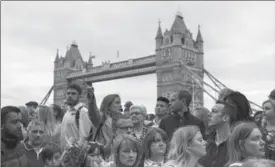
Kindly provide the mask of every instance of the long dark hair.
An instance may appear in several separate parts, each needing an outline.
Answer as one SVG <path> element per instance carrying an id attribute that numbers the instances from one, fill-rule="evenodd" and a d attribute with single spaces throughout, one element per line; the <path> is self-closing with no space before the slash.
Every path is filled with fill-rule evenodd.
<path id="1" fill-rule="evenodd" d="M 246 96 L 241 93 L 237 91 L 233 91 L 235 92 L 232 92 L 225 97 L 224 100 L 225 101 L 232 103 L 232 102 L 236 105 L 237 109 L 236 117 L 234 121 L 232 122 L 233 124 L 240 121 L 252 121 L 253 119 L 251 117 L 252 112 L 250 104 Z"/>

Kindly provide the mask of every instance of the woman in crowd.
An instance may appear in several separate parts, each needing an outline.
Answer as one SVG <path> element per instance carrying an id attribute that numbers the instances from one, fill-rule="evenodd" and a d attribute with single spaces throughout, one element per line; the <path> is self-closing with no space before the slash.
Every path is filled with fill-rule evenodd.
<path id="1" fill-rule="evenodd" d="M 176 130 L 173 135 L 172 139 L 170 143 L 170 149 L 168 153 L 167 161 L 164 166 L 165 167 L 199 167 L 198 160 L 204 156 L 206 155 L 206 143 L 203 139 L 202 135 L 198 127 L 196 126 L 185 126 L 187 127 L 182 127 Z"/>
<path id="2" fill-rule="evenodd" d="M 110 153 L 113 139 L 115 135 L 114 133 L 115 131 L 115 124 L 117 120 L 123 116 L 121 113 L 121 100 L 118 94 L 110 94 L 104 97 L 100 107 L 100 110 L 98 110 L 96 100 L 94 93 L 94 89 L 91 87 L 87 87 L 88 109 L 90 118 L 95 127 L 96 127 L 95 132 L 93 132 L 93 139 L 87 139 L 90 140 L 96 141 L 100 143 L 105 146 L 104 153 L 104 157 L 108 157 Z"/>
<path id="3" fill-rule="evenodd" d="M 266 159 L 250 159 L 246 161 L 245 161 L 241 167 L 274 167 L 275 165 L 275 161 L 270 160 Z"/>
<path id="4" fill-rule="evenodd" d="M 50 107 L 43 105 L 39 105 L 37 109 L 36 108 L 38 115 L 38 120 L 44 123 L 45 125 L 46 131 L 47 137 L 48 135 L 49 140 L 46 140 L 50 143 L 60 144 L 60 124 L 57 123 L 54 117 L 54 115 L 53 111 Z"/>
<path id="5" fill-rule="evenodd" d="M 224 166 L 229 167 L 239 167 L 242 165 L 243 161 L 249 158 L 255 158 L 259 157 L 261 158 L 265 156 L 265 143 L 262 139 L 262 135 L 260 130 L 257 125 L 253 122 L 239 122 L 234 128 L 228 142 L 228 153 L 229 159 L 226 165 Z"/>
<path id="6" fill-rule="evenodd" d="M 263 111 L 264 119 L 263 117 L 262 131 L 267 145 L 266 146 L 266 156 L 270 159 L 274 160 L 275 162 L 275 104 L 273 104 L 271 100 L 266 100 L 268 101 L 263 102 L 263 107 L 264 113 Z"/>
<path id="7" fill-rule="evenodd" d="M 141 105 L 132 105 L 130 109 L 130 115 L 134 126 L 133 127 L 133 132 L 135 137 L 136 137 L 142 147 L 143 141 L 143 140 L 148 130 L 148 128 L 149 127 L 145 126 L 144 120 L 145 121 L 147 113 L 145 106 Z"/>
<path id="8" fill-rule="evenodd" d="M 144 139 L 144 143 L 143 148 L 145 158 L 144 167 L 160 167 L 164 164 L 165 158 L 168 148 L 168 139 L 167 135 L 162 129 L 158 128 L 153 128 L 149 130 Z"/>
<path id="9" fill-rule="evenodd" d="M 233 124 L 240 121 L 252 121 L 251 114 L 252 112 L 250 104 L 246 96 L 241 93 L 237 91 L 235 91 L 228 94 L 228 95 L 224 97 L 224 100 L 228 102 L 229 103 L 235 104 L 237 108 L 236 109 L 236 116 L 235 120 L 232 120 Z"/>
<path id="10" fill-rule="evenodd" d="M 260 127 L 261 127 L 262 118 L 263 116 L 263 112 L 261 111 L 257 111 L 254 115 L 254 120 L 256 124 Z"/>
<path id="11" fill-rule="evenodd" d="M 60 124 L 61 124 L 64 114 L 63 111 L 60 106 L 56 104 L 52 104 L 51 106 L 50 104 L 50 108 L 53 110 L 55 121 Z"/>
<path id="12" fill-rule="evenodd" d="M 113 150 L 114 161 L 113 165 L 110 166 L 113 167 L 135 167 L 139 166 L 139 163 L 144 163 L 141 161 L 142 151 L 142 150 L 136 138 L 131 135 L 124 134 L 124 135 L 117 136 L 114 141 Z"/>

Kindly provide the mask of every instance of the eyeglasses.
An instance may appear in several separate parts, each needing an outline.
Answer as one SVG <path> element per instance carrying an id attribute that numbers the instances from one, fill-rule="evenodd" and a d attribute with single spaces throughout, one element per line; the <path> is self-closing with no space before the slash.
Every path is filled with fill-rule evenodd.
<path id="1" fill-rule="evenodd" d="M 135 115 L 142 115 L 142 113 L 138 112 L 134 112 L 129 114 L 132 116 Z"/>

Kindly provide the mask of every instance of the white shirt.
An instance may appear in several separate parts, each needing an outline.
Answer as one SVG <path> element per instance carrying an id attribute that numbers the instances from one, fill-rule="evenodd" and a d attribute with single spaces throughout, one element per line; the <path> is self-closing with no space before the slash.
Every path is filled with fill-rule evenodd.
<path id="1" fill-rule="evenodd" d="M 61 148 L 64 149 L 65 147 L 69 142 L 70 141 L 85 141 L 86 139 L 89 135 L 91 128 L 93 128 L 93 125 L 90 119 L 89 120 L 88 110 L 84 105 L 83 103 L 79 103 L 73 107 L 69 107 L 64 116 L 61 125 L 61 138 L 60 136 L 61 142 Z M 75 119 L 76 114 L 77 110 L 81 107 L 82 107 L 79 113 L 79 128 L 77 127 Z"/>

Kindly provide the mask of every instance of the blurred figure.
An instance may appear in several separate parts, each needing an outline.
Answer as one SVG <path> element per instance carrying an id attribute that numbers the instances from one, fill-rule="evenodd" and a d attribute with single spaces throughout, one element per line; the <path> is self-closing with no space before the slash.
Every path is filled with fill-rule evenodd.
<path id="1" fill-rule="evenodd" d="M 169 109 L 169 100 L 167 98 L 163 97 L 159 97 L 158 96 L 156 105 L 155 109 L 155 113 L 156 117 L 154 120 L 154 124 L 153 127 L 159 127 L 159 125 L 162 119 L 163 118 L 168 115 L 169 115 L 170 110 Z"/>
<path id="2" fill-rule="evenodd" d="M 133 104 L 131 101 L 127 101 L 124 106 L 124 114 L 126 117 L 130 117 L 130 112 L 129 114 L 130 108 Z"/>
<path id="3" fill-rule="evenodd" d="M 168 139 L 167 135 L 162 129 L 158 128 L 153 128 L 149 130 L 144 139 L 144 143 L 143 148 L 145 156 L 145 158 L 144 167 L 160 167 L 164 164 L 165 158 L 166 153 L 167 155 L 168 147 Z"/>
<path id="4" fill-rule="evenodd" d="M 243 163 L 241 167 L 274 167 L 275 165 L 275 161 L 270 160 L 266 159 L 249 159 Z"/>
<path id="5" fill-rule="evenodd" d="M 191 95 L 188 91 L 183 90 L 177 92 L 172 95 L 170 100 L 171 106 L 170 104 L 170 109 L 173 114 L 171 115 L 165 116 L 161 121 L 159 127 L 165 131 L 170 139 L 171 138 L 174 131 L 180 127 L 191 125 L 195 125 L 199 127 L 202 134 L 205 138 L 205 127 L 203 122 L 191 114 L 189 110 L 189 107 L 192 100 L 192 96 Z"/>
<path id="6" fill-rule="evenodd" d="M 275 104 L 273 104 L 271 100 L 266 100 L 268 101 L 263 102 L 263 110 L 264 110 L 263 115 L 264 119 L 263 117 L 262 131 L 264 136 L 264 138 L 267 144 L 267 151 L 266 156 L 270 159 L 274 160 L 275 162 Z"/>
<path id="7" fill-rule="evenodd" d="M 210 111 L 206 108 L 204 107 L 199 107 L 195 109 L 192 114 L 196 117 L 202 121 L 203 121 L 204 125 L 205 125 L 205 129 L 207 129 L 208 125 L 208 116 Z"/>
<path id="8" fill-rule="evenodd" d="M 60 145 L 60 141 L 61 125 L 60 123 L 57 123 L 56 119 L 55 119 L 53 110 L 49 107 L 44 105 L 39 105 L 37 109 L 38 117 L 38 119 L 39 121 L 44 123 L 45 125 L 45 131 L 47 138 L 47 142 L 50 143 L 54 143 L 58 145 Z"/>
<path id="9" fill-rule="evenodd" d="M 43 149 L 40 154 L 41 154 L 41 157 L 45 164 L 45 167 L 61 167 L 61 154 L 62 154 L 61 150 L 59 146 L 54 144 L 55 145 L 49 145 L 43 148 Z"/>
<path id="10" fill-rule="evenodd" d="M 206 143 L 203 138 L 202 134 L 197 126 L 185 126 L 187 127 L 182 127 L 176 130 L 173 135 L 172 139 L 170 143 L 170 149 L 168 153 L 167 160 L 167 161 L 164 166 L 165 167 L 171 167 L 169 166 L 178 167 L 194 167 L 201 166 L 198 164 L 198 160 L 206 154 Z"/>
<path id="11" fill-rule="evenodd" d="M 257 125 L 253 122 L 240 122 L 233 130 L 228 142 L 228 151 L 229 159 L 226 165 L 224 166 L 229 167 L 241 167 L 242 164 L 245 159 L 250 158 L 264 158 L 265 154 L 265 143 L 262 139 L 262 135 L 260 130 Z"/>
<path id="12" fill-rule="evenodd" d="M 45 124 L 42 122 L 38 120 L 34 120 L 30 122 L 27 128 L 28 137 L 27 138 L 24 142 L 24 143 L 26 154 L 28 161 L 28 167 L 44 167 L 45 164 L 41 157 L 41 155 L 40 153 L 44 147 L 46 143 L 45 140 L 46 140 L 45 136 L 46 134 L 45 129 Z"/>
<path id="13" fill-rule="evenodd" d="M 272 103 L 275 104 L 275 89 L 274 89 L 270 92 L 269 99 L 269 101 L 270 99 Z"/>
<path id="14" fill-rule="evenodd" d="M 263 111 L 257 111 L 254 115 L 254 120 L 256 124 L 260 127 L 261 127 L 261 123 L 263 115 Z"/>
<path id="15" fill-rule="evenodd" d="M 61 123 L 63 119 L 64 113 L 62 109 L 59 105 L 55 104 L 51 104 L 53 105 L 50 105 L 50 107 L 53 111 L 55 120 L 57 123 L 61 124 Z"/>
<path id="16" fill-rule="evenodd" d="M 34 101 L 29 101 L 31 102 L 27 102 L 25 105 L 30 108 L 33 108 L 34 110 L 38 107 L 38 103 Z"/>
<path id="17" fill-rule="evenodd" d="M 28 164 L 27 158 L 25 154 L 25 152 L 24 145 L 20 142 L 23 138 L 23 135 L 21 129 L 21 122 L 22 118 L 20 112 L 20 111 L 17 107 L 13 106 L 6 106 L 2 108 L 1 109 L 1 166 L 4 167 L 29 167 Z"/>
<path id="18" fill-rule="evenodd" d="M 115 127 L 116 131 L 115 129 L 116 134 L 115 135 L 117 136 L 123 134 L 132 134 L 133 136 L 133 124 L 131 119 L 125 118 L 121 118 L 115 123 Z"/>
<path id="19" fill-rule="evenodd" d="M 146 118 L 147 112 L 146 107 L 142 105 L 133 105 L 132 107 L 131 105 L 130 112 L 131 118 L 134 126 L 133 127 L 133 131 L 134 135 L 137 139 L 142 147 L 143 144 L 143 140 L 148 130 L 148 127 L 145 126 L 144 122 Z"/>
<path id="20" fill-rule="evenodd" d="M 208 127 L 214 129 L 215 131 L 214 135 L 207 138 L 207 153 L 205 157 L 204 157 L 200 160 L 200 164 L 201 164 L 206 167 L 221 167 L 225 165 L 228 160 L 228 155 L 227 157 L 228 151 L 227 142 L 231 134 L 231 126 L 234 122 L 236 115 L 236 106 L 232 104 L 222 101 L 217 101 L 213 108 L 212 107 L 212 112 L 209 113 L 209 118 Z"/>
<path id="21" fill-rule="evenodd" d="M 150 127 L 154 125 L 154 123 L 155 115 L 153 114 L 147 114 L 146 119 L 144 122 L 144 124 L 148 127 Z"/>

